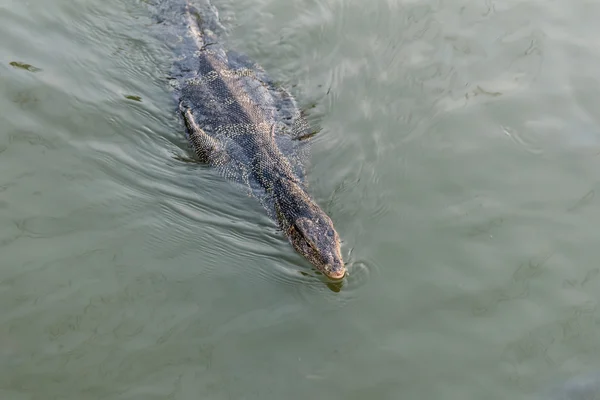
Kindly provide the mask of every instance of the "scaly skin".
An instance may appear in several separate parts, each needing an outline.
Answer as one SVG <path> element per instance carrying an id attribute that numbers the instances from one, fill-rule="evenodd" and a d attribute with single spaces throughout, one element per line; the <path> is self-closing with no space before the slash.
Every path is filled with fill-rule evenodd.
<path id="1" fill-rule="evenodd" d="M 294 157 L 294 140 L 307 136 L 307 131 L 295 102 L 289 93 L 275 85 L 263 70 L 244 56 L 222 47 L 214 31 L 218 24 L 216 16 L 206 11 L 211 7 L 205 7 L 203 13 L 193 8 L 187 0 L 165 0 L 176 3 L 171 10 L 182 10 L 180 22 L 172 11 L 164 24 L 170 23 L 181 39 L 178 50 L 179 58 L 174 66 L 180 110 L 186 125 L 189 140 L 200 160 L 220 169 L 224 175 L 239 182 L 257 184 L 266 194 L 265 201 L 295 250 L 302 255 L 331 280 L 345 277 L 346 269 L 341 255 L 340 240 L 330 218 L 309 196 L 303 182 L 303 169 Z"/>

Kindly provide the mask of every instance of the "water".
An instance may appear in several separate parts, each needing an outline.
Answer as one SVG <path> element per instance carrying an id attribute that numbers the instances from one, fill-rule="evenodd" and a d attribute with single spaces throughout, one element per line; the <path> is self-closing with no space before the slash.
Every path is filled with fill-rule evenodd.
<path id="1" fill-rule="evenodd" d="M 598 208 L 600 152 L 598 13 L 600 4 L 592 1 L 510 1 L 214 0 L 228 29 L 230 45 L 250 55 L 291 90 L 321 133 L 314 138 L 308 178 L 312 195 L 332 217 L 343 240 L 351 274 L 340 292 L 332 291 L 294 251 L 257 203 L 207 168 L 177 160 L 190 154 L 166 81 L 171 59 L 165 45 L 150 33 L 153 22 L 144 1 L 4 0 L 0 1 L 0 397 L 4 399 L 445 399 L 529 399 L 554 384 L 599 368 L 600 347 Z"/>

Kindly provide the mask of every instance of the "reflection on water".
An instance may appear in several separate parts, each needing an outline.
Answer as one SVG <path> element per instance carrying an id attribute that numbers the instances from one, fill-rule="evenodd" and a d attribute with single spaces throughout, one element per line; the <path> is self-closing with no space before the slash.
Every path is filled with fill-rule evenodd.
<path id="1" fill-rule="evenodd" d="M 539 398 L 541 400 L 545 399 L 550 400 L 594 400 L 600 398 L 600 373 L 596 371 L 576 376 L 560 384 L 554 384 L 550 390 L 546 390 Z"/>

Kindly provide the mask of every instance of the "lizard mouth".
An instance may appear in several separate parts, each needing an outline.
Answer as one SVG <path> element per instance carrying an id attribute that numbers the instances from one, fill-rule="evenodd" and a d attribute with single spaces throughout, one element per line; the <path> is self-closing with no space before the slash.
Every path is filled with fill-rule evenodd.
<path id="1" fill-rule="evenodd" d="M 347 272 L 345 266 L 341 268 L 336 270 L 326 271 L 324 272 L 330 279 L 339 280 L 343 279 L 346 276 Z"/>

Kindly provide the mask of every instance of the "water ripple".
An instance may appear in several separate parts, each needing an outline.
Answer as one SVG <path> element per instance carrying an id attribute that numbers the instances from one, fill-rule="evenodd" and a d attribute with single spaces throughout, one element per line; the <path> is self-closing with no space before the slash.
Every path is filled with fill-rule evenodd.
<path id="1" fill-rule="evenodd" d="M 515 143 L 523 148 L 523 149 L 532 154 L 538 155 L 543 153 L 543 149 L 538 145 L 534 139 L 525 134 L 525 133 L 507 126 L 503 126 L 502 129 L 505 134 Z"/>

